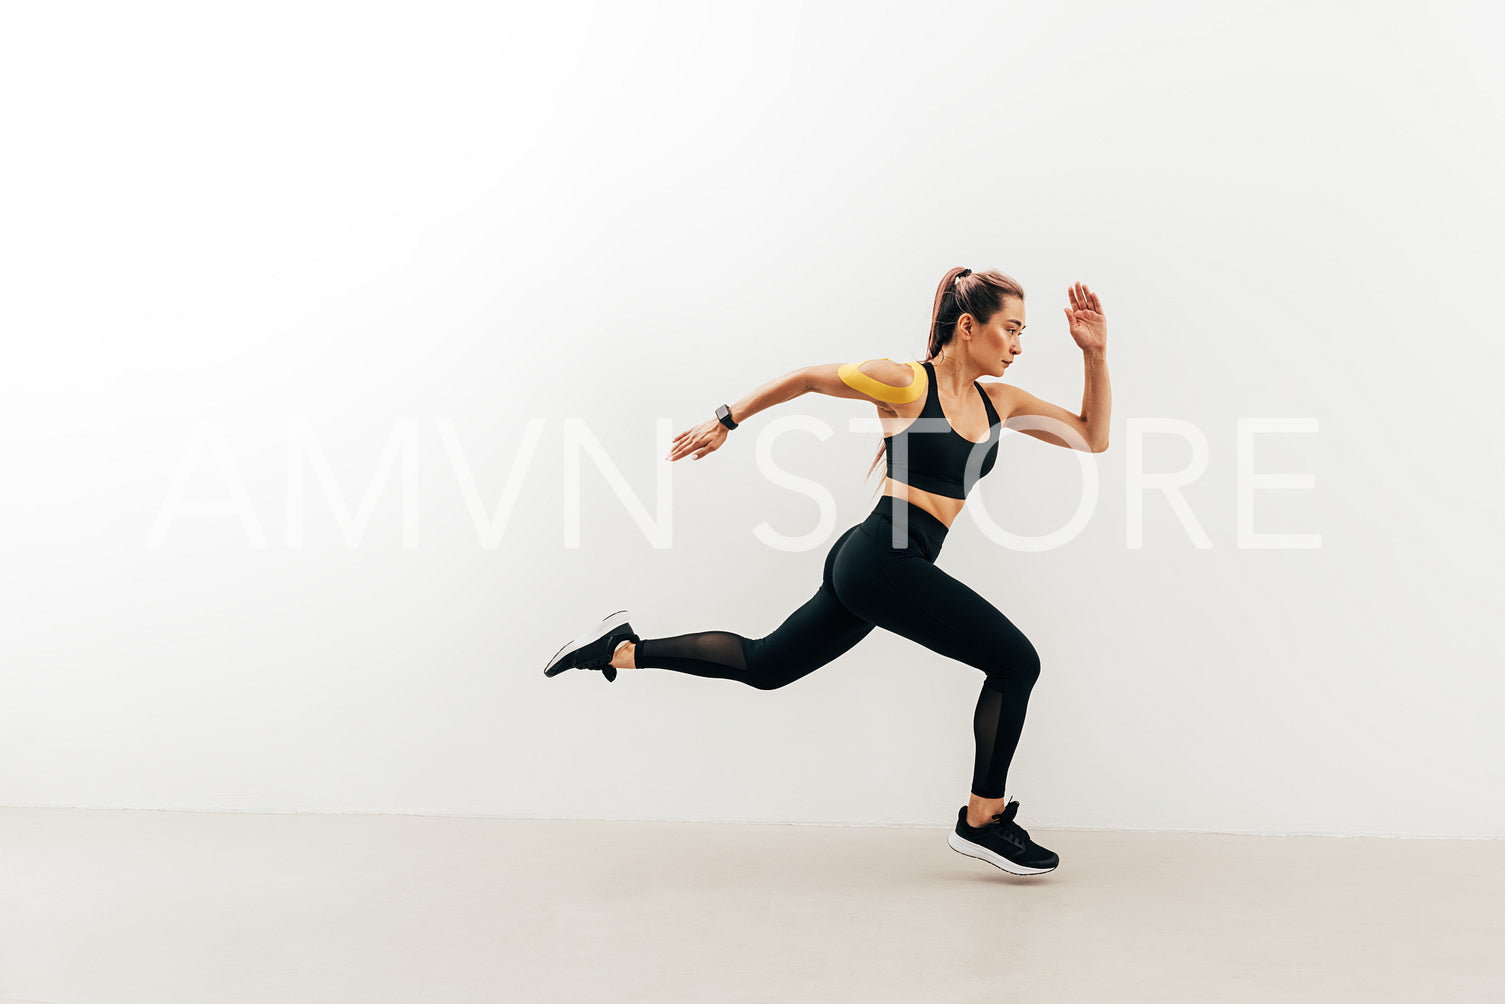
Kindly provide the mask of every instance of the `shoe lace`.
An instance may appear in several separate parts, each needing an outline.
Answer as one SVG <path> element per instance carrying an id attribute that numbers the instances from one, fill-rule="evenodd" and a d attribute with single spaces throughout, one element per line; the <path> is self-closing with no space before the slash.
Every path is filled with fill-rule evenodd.
<path id="1" fill-rule="evenodd" d="M 615 648 L 620 646 L 622 642 L 618 641 L 611 651 L 605 656 L 583 662 L 581 665 L 585 668 L 594 669 L 604 669 L 610 666 L 611 661 L 615 656 Z"/>
<path id="2" fill-rule="evenodd" d="M 1027 845 L 1029 841 L 1029 833 L 1014 820 L 1019 808 L 1019 802 L 1015 800 L 1007 803 L 1003 811 L 992 816 L 989 825 L 996 826 L 1011 838 L 1016 839 L 1021 846 Z"/>
<path id="3" fill-rule="evenodd" d="M 631 636 L 614 636 L 609 647 L 609 653 L 605 656 L 579 663 L 581 668 L 602 671 L 610 683 L 614 681 L 617 675 L 617 668 L 611 665 L 611 661 L 615 656 L 616 651 L 624 642 L 636 640 Z"/>

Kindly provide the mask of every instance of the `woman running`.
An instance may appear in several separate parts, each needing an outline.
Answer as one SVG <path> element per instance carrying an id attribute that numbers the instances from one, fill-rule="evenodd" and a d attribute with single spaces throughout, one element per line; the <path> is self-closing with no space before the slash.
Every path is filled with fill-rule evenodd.
<path id="1" fill-rule="evenodd" d="M 1111 401 L 1106 359 L 1106 325 L 1098 297 L 1079 282 L 1069 289 L 1068 330 L 1085 355 L 1086 379 L 1080 416 L 1003 382 L 978 383 L 979 375 L 1001 376 L 1021 353 L 1025 292 L 1014 279 L 996 270 L 952 269 L 942 281 L 934 302 L 927 357 L 923 362 L 879 360 L 801 368 L 762 386 L 674 439 L 668 459 L 703 457 L 719 448 L 740 420 L 811 391 L 873 403 L 885 434 L 868 476 L 887 452 L 887 472 L 877 504 L 865 520 L 845 531 L 829 550 L 818 591 L 771 633 L 758 639 L 720 630 L 640 639 L 620 610 L 564 646 L 545 667 L 546 677 L 570 668 L 594 668 L 613 682 L 619 669 L 652 668 L 736 681 L 767 691 L 789 685 L 848 651 L 878 626 L 981 670 L 984 675 L 973 718 L 975 757 L 968 805 L 960 807 L 950 847 L 1017 875 L 1038 875 L 1055 869 L 1059 856 L 1032 841 L 1015 819 L 1020 803 L 1006 799 L 1005 785 L 1041 660 L 1031 642 L 991 602 L 935 565 L 943 541 L 973 485 L 993 468 L 1003 423 L 1013 416 L 1044 416 L 1064 434 L 1024 428 L 1026 434 L 1055 445 L 1101 452 L 1107 448 Z"/>

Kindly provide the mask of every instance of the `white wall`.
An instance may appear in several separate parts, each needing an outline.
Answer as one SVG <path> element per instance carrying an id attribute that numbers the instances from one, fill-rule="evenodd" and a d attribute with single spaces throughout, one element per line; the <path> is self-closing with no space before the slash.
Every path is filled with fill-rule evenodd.
<path id="1" fill-rule="evenodd" d="M 0 805 L 947 824 L 967 793 L 978 672 L 883 631 L 815 675 L 776 693 L 661 671 L 543 678 L 543 662 L 582 625 L 625 605 L 644 636 L 717 628 L 764 635 L 814 591 L 829 544 L 872 506 L 870 408 L 809 396 L 753 417 L 707 460 L 665 463 L 666 439 L 767 380 L 809 363 L 923 356 L 932 295 L 948 267 L 1001 268 L 1026 284 L 1029 331 L 1008 380 L 1074 410 L 1083 370 L 1061 313 L 1072 280 L 1097 290 L 1108 318 L 1114 414 L 1109 452 L 1079 455 L 1014 433 L 949 537 L 939 565 L 995 602 L 1034 642 L 1044 662 L 1009 787 L 1036 825 L 1387 835 L 1505 836 L 1498 560 L 1502 78 L 1489 5 L 1221 4 L 887 6 L 364 5 L 294 3 L 238 15 L 164 4 L 27 9 L 0 38 L 5 120 L 3 437 Z M 1311 487 L 1251 492 L 1257 532 L 1321 535 L 1319 549 L 1238 546 L 1239 421 L 1302 418 L 1317 431 L 1255 436 L 1252 471 L 1312 477 Z M 1205 469 L 1182 493 L 1211 546 L 1203 549 L 1161 491 L 1143 493 L 1143 546 L 1129 547 L 1128 500 L 1135 472 L 1176 473 L 1194 459 L 1187 438 L 1148 431 L 1132 465 L 1135 423 L 1181 422 L 1206 438 Z M 1012 534 L 1044 534 L 1066 522 L 1082 497 L 1084 459 L 1100 491 L 1084 530 L 1061 547 L 1026 552 L 989 539 L 978 509 Z M 765 446 L 774 464 L 830 493 L 828 509 L 759 467 Z M 761 543 L 762 527 L 815 539 L 794 552 Z"/>

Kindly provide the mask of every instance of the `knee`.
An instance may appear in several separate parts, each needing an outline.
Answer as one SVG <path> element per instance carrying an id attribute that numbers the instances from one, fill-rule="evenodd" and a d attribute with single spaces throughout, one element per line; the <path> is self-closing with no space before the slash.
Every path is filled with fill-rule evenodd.
<path id="1" fill-rule="evenodd" d="M 1018 643 L 1002 648 L 987 670 L 988 679 L 1001 689 L 1005 687 L 1031 689 L 1039 678 L 1041 670 L 1041 660 L 1035 647 L 1027 639 L 1019 638 Z"/>
<path id="2" fill-rule="evenodd" d="M 763 691 L 773 691 L 787 686 L 804 674 L 792 674 L 788 672 L 783 672 L 776 674 L 767 673 L 751 676 L 741 681 L 756 689 Z"/>
<path id="3" fill-rule="evenodd" d="M 1039 677 L 1041 672 L 1041 661 L 1038 653 L 1034 646 L 1026 639 L 1022 639 L 1022 643 L 1015 658 L 1016 672 L 1020 680 L 1032 687 Z"/>
<path id="4" fill-rule="evenodd" d="M 746 639 L 743 643 L 746 670 L 735 679 L 755 689 L 765 691 L 777 690 L 793 680 L 786 670 L 789 659 L 777 649 L 770 652 L 766 646 L 768 638 L 764 636 L 756 639 Z"/>

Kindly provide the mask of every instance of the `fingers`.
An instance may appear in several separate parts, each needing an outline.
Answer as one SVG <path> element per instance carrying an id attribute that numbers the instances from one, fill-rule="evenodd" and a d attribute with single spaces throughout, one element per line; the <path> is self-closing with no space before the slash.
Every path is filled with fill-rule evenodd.
<path id="1" fill-rule="evenodd" d="M 693 459 L 700 459 L 717 448 L 720 444 L 717 440 L 717 434 L 722 428 L 720 421 L 712 420 L 689 429 L 674 437 L 669 454 L 664 458 L 670 461 L 678 460 L 689 454 L 694 454 Z"/>
<path id="2" fill-rule="evenodd" d="M 672 461 L 680 459 L 685 455 L 701 449 L 705 444 L 704 437 L 692 435 L 693 430 L 688 431 L 675 438 L 673 447 L 665 459 Z"/>
<path id="3" fill-rule="evenodd" d="M 1084 284 L 1079 281 L 1067 289 L 1073 309 L 1100 311 L 1101 307 L 1099 298 Z"/>
<path id="4" fill-rule="evenodd" d="M 1072 300 L 1072 306 L 1082 310 L 1096 310 L 1102 307 L 1102 301 L 1097 300 L 1097 294 L 1087 288 L 1087 283 L 1079 282 L 1073 283 L 1067 289 L 1066 293 Z"/>

